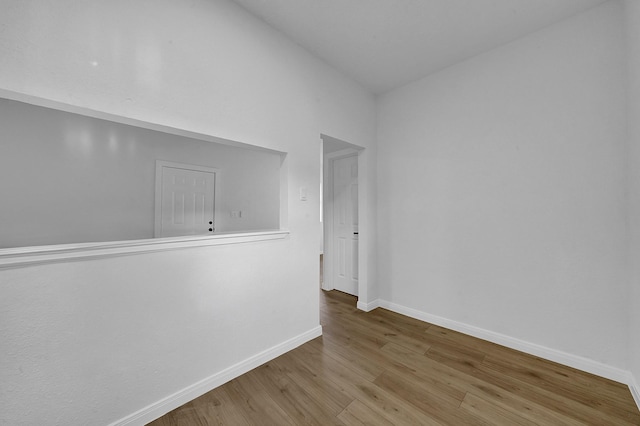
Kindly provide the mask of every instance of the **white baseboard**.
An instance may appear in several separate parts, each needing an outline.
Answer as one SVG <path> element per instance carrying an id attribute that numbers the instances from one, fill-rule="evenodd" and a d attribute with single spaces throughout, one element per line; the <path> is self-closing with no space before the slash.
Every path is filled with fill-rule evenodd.
<path id="1" fill-rule="evenodd" d="M 640 386 L 633 375 L 630 375 L 629 387 L 632 395 L 639 410 L 640 410 Z"/>
<path id="2" fill-rule="evenodd" d="M 132 414 L 109 425 L 110 426 L 142 426 L 152 421 L 190 401 L 259 366 L 321 335 L 323 327 L 319 326 L 253 356 L 213 375 L 187 387 Z"/>
<path id="3" fill-rule="evenodd" d="M 379 306 L 404 315 L 488 341 L 549 360 L 622 383 L 630 385 L 631 379 L 630 372 L 585 358 L 543 346 L 477 327 L 427 313 L 388 301 L 380 300 Z M 638 395 L 634 395 L 637 401 Z"/>
<path id="4" fill-rule="evenodd" d="M 381 300 L 377 299 L 375 300 L 367 303 L 367 302 L 358 301 L 357 304 L 357 309 L 367 312 L 368 312 L 379 307 L 380 307 L 380 301 Z"/>

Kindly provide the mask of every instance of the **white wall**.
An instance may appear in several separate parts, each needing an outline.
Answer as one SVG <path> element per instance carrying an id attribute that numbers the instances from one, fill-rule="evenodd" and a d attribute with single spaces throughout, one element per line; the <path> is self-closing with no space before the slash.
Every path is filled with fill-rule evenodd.
<path id="1" fill-rule="evenodd" d="M 630 363 L 629 367 L 635 379 L 635 393 L 636 401 L 640 407 L 640 264 L 640 2 L 633 0 L 626 0 L 624 3 L 626 20 L 628 59 L 629 68 L 628 107 L 629 153 L 628 158 L 630 207 L 629 211 L 630 241 L 630 275 L 629 308 L 630 316 L 629 353 Z"/>
<path id="2" fill-rule="evenodd" d="M 0 211 L 0 222 L 7 225 L 0 227 L 0 248 L 70 243 L 154 238 L 156 159 L 210 167 L 218 170 L 216 181 L 216 232 L 277 229 L 279 225 L 281 154 L 264 150 L 253 150 L 194 139 L 4 99 L 0 99 L 0 126 L 3 130 L 2 153 L 0 157 L 0 182 L 15 182 L 5 186 L 2 192 L 4 206 Z M 242 211 L 241 218 L 231 217 L 231 211 Z"/>
<path id="3" fill-rule="evenodd" d="M 627 369 L 628 315 L 626 269 L 626 150 L 625 66 L 621 6 L 612 2 L 381 96 L 378 109 L 379 191 L 379 278 L 381 299 L 407 308 L 506 336 L 512 340 L 538 345 L 623 371 Z"/>
<path id="4" fill-rule="evenodd" d="M 230 2 L 222 0 L 98 1 L 39 1 L 1 0 L 0 88 L 78 106 L 287 152 L 284 224 L 291 231 L 289 239 L 165 252 L 0 271 L 0 423 L 23 425 L 46 423 L 64 425 L 105 424 L 122 418 L 259 353 L 316 330 L 319 323 L 318 304 L 319 141 L 321 132 L 366 147 L 367 191 L 372 191 L 374 108 L 372 96 Z M 309 201 L 298 200 L 300 186 L 307 187 Z M 372 232 L 375 225 L 369 217 L 368 229 Z"/>

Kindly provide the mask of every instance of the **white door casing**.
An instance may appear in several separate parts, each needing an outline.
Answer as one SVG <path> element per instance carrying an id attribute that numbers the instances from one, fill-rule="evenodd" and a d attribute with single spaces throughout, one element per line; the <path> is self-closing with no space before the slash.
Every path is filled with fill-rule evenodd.
<path id="1" fill-rule="evenodd" d="M 344 157 L 333 159 L 332 175 L 333 203 L 332 211 L 333 217 L 333 238 L 332 245 L 333 275 L 332 279 L 334 288 L 349 294 L 358 296 L 358 171 L 358 158 L 355 154 Z"/>
<path id="2" fill-rule="evenodd" d="M 210 235 L 215 231 L 215 209 L 216 181 L 217 169 L 201 166 L 177 163 L 158 160 L 156 164 L 156 182 L 155 225 L 154 230 L 155 237 L 164 237 L 194 235 Z"/>

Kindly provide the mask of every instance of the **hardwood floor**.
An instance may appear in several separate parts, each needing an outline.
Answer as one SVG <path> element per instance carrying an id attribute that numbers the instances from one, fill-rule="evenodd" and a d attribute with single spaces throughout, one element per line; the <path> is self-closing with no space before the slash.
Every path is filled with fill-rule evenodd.
<path id="1" fill-rule="evenodd" d="M 321 293 L 321 319 L 324 335 L 192 401 L 150 424 L 154 426 L 184 425 L 546 425 L 640 425 L 640 415 L 627 386 L 382 309 L 366 313 L 355 309 L 356 298 L 333 291 Z"/>

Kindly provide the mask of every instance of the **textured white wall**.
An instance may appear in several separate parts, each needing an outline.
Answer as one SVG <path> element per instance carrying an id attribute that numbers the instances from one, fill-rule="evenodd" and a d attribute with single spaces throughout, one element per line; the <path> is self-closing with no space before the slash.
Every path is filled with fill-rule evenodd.
<path id="1" fill-rule="evenodd" d="M 372 96 L 233 4 L 225 0 L 95 1 L 0 0 L 0 64 L 0 88 L 87 108 L 287 152 L 287 181 L 284 220 L 291 233 L 286 240 L 175 251 L 0 271 L 0 422 L 13 425 L 49 424 L 71 425 L 104 424 L 117 420 L 243 360 L 318 326 L 319 145 L 321 132 L 367 148 L 365 184 L 371 192 L 375 109 Z M 298 200 L 300 186 L 307 187 L 309 201 Z M 365 221 L 372 232 L 374 224 L 369 217 Z"/>
<path id="2" fill-rule="evenodd" d="M 628 106 L 629 152 L 628 159 L 630 208 L 629 212 L 630 238 L 630 255 L 629 259 L 630 271 L 630 291 L 629 295 L 630 329 L 629 339 L 630 369 L 635 378 L 636 384 L 640 384 L 640 2 L 633 0 L 626 0 L 624 3 L 626 20 L 629 73 Z M 636 398 L 640 398 L 640 389 L 636 388 Z M 640 399 L 636 401 L 640 404 Z"/>
<path id="3" fill-rule="evenodd" d="M 414 309 L 622 369 L 627 369 L 628 312 L 626 270 L 626 75 L 621 7 L 618 2 L 612 2 L 381 96 L 378 109 L 379 191 L 379 276 L 381 299 Z"/>

